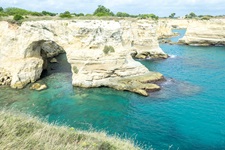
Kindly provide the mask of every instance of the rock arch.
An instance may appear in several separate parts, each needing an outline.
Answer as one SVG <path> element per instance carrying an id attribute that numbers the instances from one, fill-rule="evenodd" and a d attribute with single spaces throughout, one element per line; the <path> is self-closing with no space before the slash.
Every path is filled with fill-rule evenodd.
<path id="1" fill-rule="evenodd" d="M 158 55 L 159 54 L 166 55 L 159 47 L 156 37 L 152 31 L 153 30 L 151 23 L 140 21 L 135 22 L 129 21 L 102 21 L 98 20 L 88 21 L 82 21 L 57 20 L 53 21 L 35 21 L 25 22 L 16 28 L 11 28 L 8 22 L 0 22 L 0 73 L 3 67 L 12 76 L 11 85 L 12 88 L 22 88 L 31 82 L 34 82 L 40 78 L 43 69 L 46 69 L 46 58 L 54 56 L 60 53 L 64 48 L 66 52 L 68 60 L 71 66 L 72 76 L 72 83 L 74 86 L 85 87 L 98 87 L 105 86 L 114 88 L 120 90 L 125 90 L 135 92 L 144 95 L 149 95 L 145 90 L 155 89 L 159 89 L 159 86 L 154 85 L 150 87 L 144 83 L 147 82 L 162 79 L 162 75 L 158 73 L 152 73 L 140 63 L 136 61 L 131 57 L 130 52 L 132 50 L 136 50 L 137 54 L 148 51 L 152 54 Z M 116 50 L 107 54 L 102 51 L 105 45 L 111 46 Z M 134 40 L 133 46 L 129 43 Z M 153 77 L 146 80 L 146 77 Z"/>

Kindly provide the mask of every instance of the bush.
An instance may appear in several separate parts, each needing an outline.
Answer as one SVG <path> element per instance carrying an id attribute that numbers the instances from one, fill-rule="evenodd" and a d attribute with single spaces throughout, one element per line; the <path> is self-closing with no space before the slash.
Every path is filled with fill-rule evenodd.
<path id="1" fill-rule="evenodd" d="M 127 13 L 123 12 L 117 12 L 116 16 L 119 17 L 129 17 L 131 16 Z"/>
<path id="2" fill-rule="evenodd" d="M 149 18 L 153 19 L 158 20 L 159 17 L 154 14 L 139 14 L 139 16 L 141 19 L 145 19 Z"/>
<path id="3" fill-rule="evenodd" d="M 93 15 L 98 16 L 114 16 L 114 13 L 109 9 L 101 5 L 99 5 L 97 9 L 94 11 Z"/>
<path id="4" fill-rule="evenodd" d="M 72 18 L 72 16 L 69 11 L 65 11 L 65 12 L 60 14 L 60 17 L 63 18 Z"/>
<path id="5" fill-rule="evenodd" d="M 31 15 L 34 16 L 43 16 L 43 14 L 38 12 L 31 12 Z"/>
<path id="6" fill-rule="evenodd" d="M 0 17 L 9 16 L 4 12 L 0 12 Z"/>
<path id="7" fill-rule="evenodd" d="M 6 8 L 5 11 L 8 15 L 22 15 L 20 16 L 25 15 L 29 15 L 32 13 L 29 11 L 24 9 L 12 7 L 8 7 L 10 8 Z"/>
<path id="8" fill-rule="evenodd" d="M 79 71 L 77 67 L 75 66 L 72 67 L 74 73 L 77 74 Z"/>
<path id="9" fill-rule="evenodd" d="M 206 16 L 204 16 L 200 18 L 202 19 L 200 20 L 210 20 L 210 17 Z"/>
<path id="10" fill-rule="evenodd" d="M 24 19 L 24 17 L 20 15 L 16 15 L 12 18 L 16 21 L 18 21 Z"/>
<path id="11" fill-rule="evenodd" d="M 112 46 L 108 46 L 106 45 L 103 50 L 104 54 L 108 54 L 110 51 L 111 53 L 116 51 L 114 49 Z"/>
<path id="12" fill-rule="evenodd" d="M 52 13 L 47 11 L 42 11 L 42 14 L 46 16 L 56 16 L 56 13 Z"/>

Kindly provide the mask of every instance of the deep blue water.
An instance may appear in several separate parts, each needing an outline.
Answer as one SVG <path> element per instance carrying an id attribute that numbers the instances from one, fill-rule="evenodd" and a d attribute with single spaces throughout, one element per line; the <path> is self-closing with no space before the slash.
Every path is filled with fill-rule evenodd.
<path id="1" fill-rule="evenodd" d="M 71 74 L 69 71 L 56 73 L 42 79 L 50 87 L 46 90 L 38 92 L 29 90 L 29 87 L 22 90 L 14 90 L 7 88 L 0 88 L 0 106 L 10 108 L 18 109 L 46 119 L 50 122 L 56 122 L 60 124 L 64 124 L 81 129 L 87 129 L 104 130 L 111 134 L 118 134 L 123 137 L 133 138 L 137 142 L 146 145 L 146 149 L 151 147 L 155 149 L 193 150 L 197 149 L 206 150 L 216 149 L 215 150 L 225 149 L 225 53 L 225 47 L 195 47 L 180 45 L 175 45 L 163 44 L 159 46 L 167 53 L 172 56 L 165 60 L 147 60 L 139 61 L 151 70 L 161 72 L 166 77 L 167 81 L 161 84 L 163 90 L 153 93 L 148 97 L 144 97 L 131 93 L 118 91 L 108 88 L 85 89 L 79 88 L 73 88 L 71 84 Z M 185 30 L 177 30 L 175 31 L 184 34 Z M 171 39 L 176 42 L 179 37 Z"/>

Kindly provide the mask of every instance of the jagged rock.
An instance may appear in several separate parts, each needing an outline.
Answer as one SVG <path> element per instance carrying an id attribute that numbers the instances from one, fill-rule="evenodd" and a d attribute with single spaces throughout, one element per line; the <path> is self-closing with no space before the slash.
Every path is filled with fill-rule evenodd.
<path id="1" fill-rule="evenodd" d="M 114 21 L 92 20 L 79 20 L 75 21 L 71 20 L 55 20 L 53 21 L 37 21 L 23 22 L 21 26 L 12 27 L 10 23 L 3 21 L 0 22 L 0 57 L 0 67 L 8 70 L 12 80 L 10 84 L 12 88 L 22 88 L 29 83 L 33 83 L 40 78 L 43 69 L 46 69 L 48 63 L 47 58 L 54 57 L 61 53 L 66 52 L 68 61 L 71 65 L 73 74 L 72 77 L 74 86 L 89 87 L 112 86 L 109 84 L 115 84 L 121 79 L 148 74 L 149 70 L 140 63 L 133 60 L 130 54 L 145 54 L 146 57 L 161 57 L 166 58 L 167 54 L 165 54 L 159 46 L 157 40 L 156 29 L 157 23 L 146 20 L 126 21 L 128 20 Z M 115 50 L 106 55 L 103 51 L 105 46 L 110 46 Z M 146 84 L 146 89 L 148 89 Z"/>
<path id="2" fill-rule="evenodd" d="M 47 89 L 47 85 L 45 84 L 36 83 L 32 84 L 33 85 L 29 88 L 32 90 L 35 90 L 40 91 L 46 89 Z"/>
<path id="3" fill-rule="evenodd" d="M 58 63 L 57 59 L 55 58 L 53 58 L 49 61 L 52 63 Z"/>
<path id="4" fill-rule="evenodd" d="M 197 46 L 201 46 L 218 45 L 225 45 L 225 34 L 224 29 L 225 23 L 225 19 L 212 19 L 208 20 L 198 20 L 191 23 L 189 25 L 186 32 L 185 36 L 181 39 L 179 41 L 180 44 L 185 44 Z"/>
<path id="5" fill-rule="evenodd" d="M 11 74 L 6 70 L 2 68 L 0 68 L 0 86 L 3 85 L 10 85 L 12 78 Z"/>

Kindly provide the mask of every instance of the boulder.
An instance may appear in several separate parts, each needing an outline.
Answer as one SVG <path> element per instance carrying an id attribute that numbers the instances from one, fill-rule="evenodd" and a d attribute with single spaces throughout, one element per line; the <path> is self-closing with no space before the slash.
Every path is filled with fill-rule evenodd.
<path id="1" fill-rule="evenodd" d="M 40 91 L 46 89 L 47 89 L 47 85 L 45 84 L 37 83 L 35 83 L 31 85 L 30 89 L 33 90 Z"/>
<path id="2" fill-rule="evenodd" d="M 50 63 L 58 63 L 57 59 L 56 58 L 52 58 L 50 61 Z"/>

